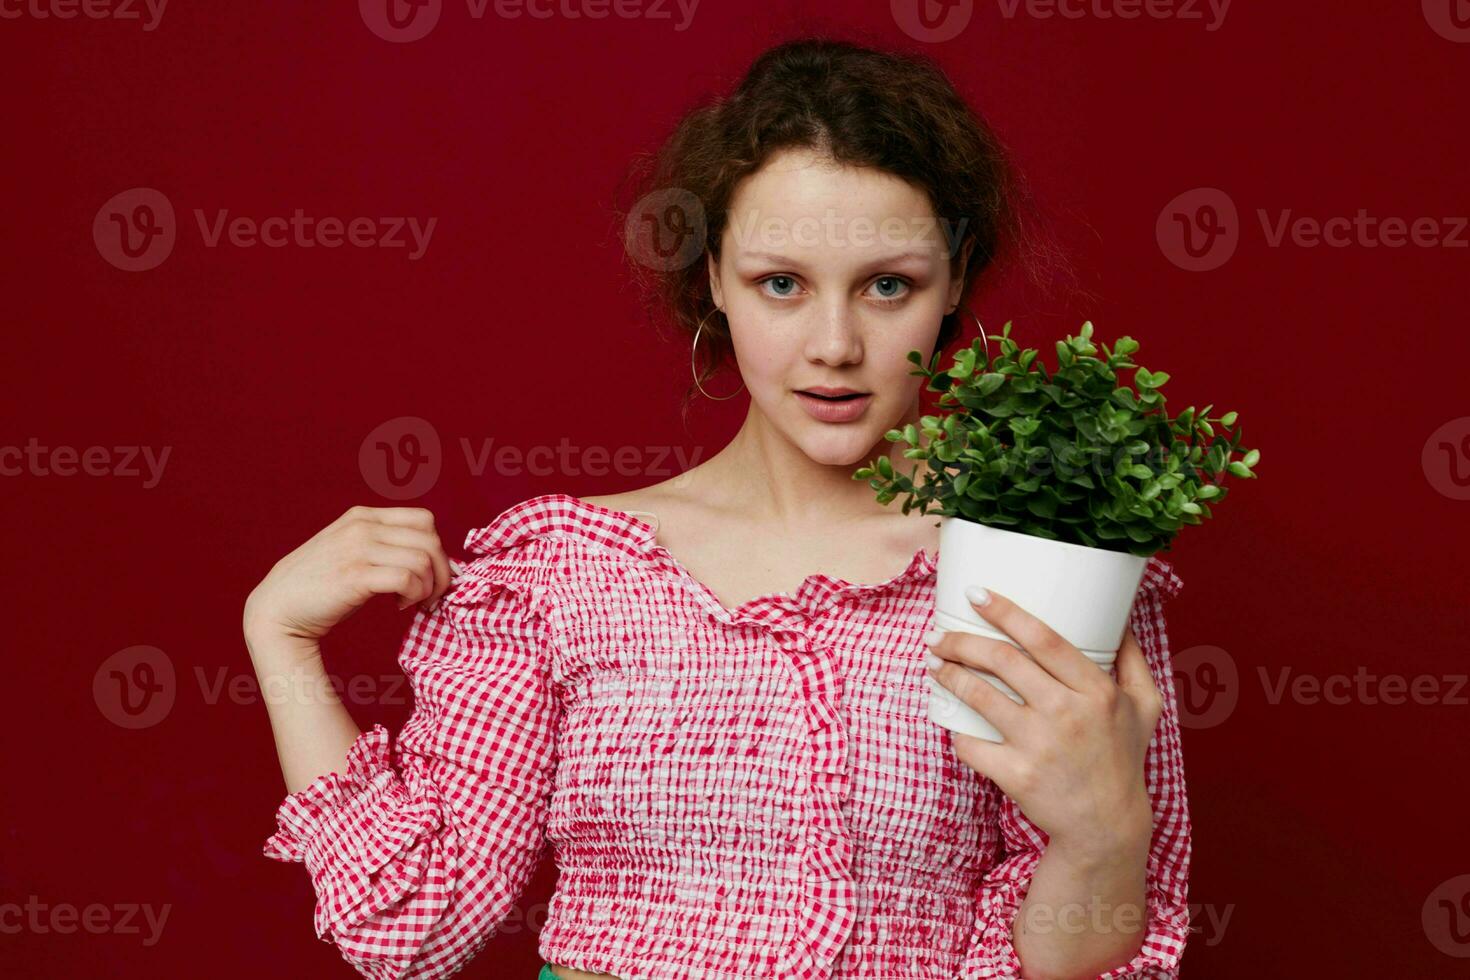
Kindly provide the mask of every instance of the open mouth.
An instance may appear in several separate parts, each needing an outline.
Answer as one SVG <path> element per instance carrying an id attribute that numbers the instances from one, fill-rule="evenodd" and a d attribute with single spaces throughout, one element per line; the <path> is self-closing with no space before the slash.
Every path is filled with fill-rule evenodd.
<path id="1" fill-rule="evenodd" d="M 855 392 L 842 395 L 832 396 L 819 394 L 803 390 L 797 393 L 825 401 L 836 402 L 849 401 L 867 396 L 865 393 L 861 393 Z"/>
<path id="2" fill-rule="evenodd" d="M 867 410 L 874 396 L 870 393 L 862 392 L 847 392 L 840 394 L 823 394 L 806 390 L 795 391 L 799 403 L 812 418 L 825 423 L 845 423 L 857 421 Z"/>

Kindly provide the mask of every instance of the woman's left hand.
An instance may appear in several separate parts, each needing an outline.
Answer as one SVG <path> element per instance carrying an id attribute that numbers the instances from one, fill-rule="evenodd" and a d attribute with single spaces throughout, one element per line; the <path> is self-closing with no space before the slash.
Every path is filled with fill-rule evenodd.
<path id="1" fill-rule="evenodd" d="M 1043 622 L 1002 595 L 990 591 L 988 601 L 972 604 L 983 618 L 1021 646 L 968 633 L 932 631 L 924 638 L 941 663 L 929 667 L 930 675 L 999 730 L 1005 740 L 1003 745 L 952 731 L 956 755 L 974 771 L 993 780 L 1056 845 L 1092 856 L 1112 856 L 1121 848 L 1147 847 L 1153 818 L 1143 771 L 1146 750 L 1163 711 L 1163 700 L 1130 626 L 1125 632 L 1116 663 L 1117 681 Z M 994 673 L 1020 696 L 1025 704 L 1018 704 L 989 682 L 961 668 L 960 664 Z"/>

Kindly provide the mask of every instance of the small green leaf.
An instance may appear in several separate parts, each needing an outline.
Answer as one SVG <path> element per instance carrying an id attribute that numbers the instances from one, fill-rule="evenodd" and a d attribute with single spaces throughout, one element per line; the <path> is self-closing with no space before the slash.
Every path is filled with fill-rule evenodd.
<path id="1" fill-rule="evenodd" d="M 987 373 L 980 376 L 974 387 L 975 391 L 982 396 L 990 395 L 1000 388 L 1006 380 L 1006 375 L 998 373 Z"/>

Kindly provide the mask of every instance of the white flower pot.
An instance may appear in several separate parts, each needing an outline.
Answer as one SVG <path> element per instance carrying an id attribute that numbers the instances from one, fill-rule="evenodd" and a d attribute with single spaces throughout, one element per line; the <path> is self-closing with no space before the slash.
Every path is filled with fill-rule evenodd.
<path id="1" fill-rule="evenodd" d="M 1003 594 L 1066 638 L 1102 670 L 1112 672 L 1148 557 L 1047 539 L 989 526 L 958 517 L 941 518 L 933 628 L 945 631 L 969 632 L 1021 646 L 983 619 L 964 594 L 968 586 L 979 585 Z M 927 711 L 931 720 L 950 730 L 998 743 L 1005 740 L 990 723 L 925 672 L 930 694 Z M 1016 703 L 1024 703 L 1019 695 L 994 674 L 959 665 L 1001 690 Z"/>

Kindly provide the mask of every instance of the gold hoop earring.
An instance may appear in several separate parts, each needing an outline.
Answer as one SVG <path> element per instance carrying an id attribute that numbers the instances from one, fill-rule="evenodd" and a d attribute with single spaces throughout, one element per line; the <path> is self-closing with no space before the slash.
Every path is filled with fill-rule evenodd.
<path id="1" fill-rule="evenodd" d="M 985 356 L 985 362 L 988 367 L 990 361 L 988 343 L 983 326 L 977 316 L 967 307 L 962 303 L 957 305 L 957 309 L 962 308 L 974 319 L 980 332 Z"/>
<path id="2" fill-rule="evenodd" d="M 697 328 L 691 348 L 691 372 L 696 386 L 701 393 L 713 400 L 727 400 L 740 393 L 744 386 L 743 379 L 740 388 L 729 395 L 718 397 L 711 395 L 701 386 L 695 364 L 695 354 L 700 334 L 704 324 L 712 314 L 720 310 L 718 306 L 707 314 L 700 322 Z"/>

